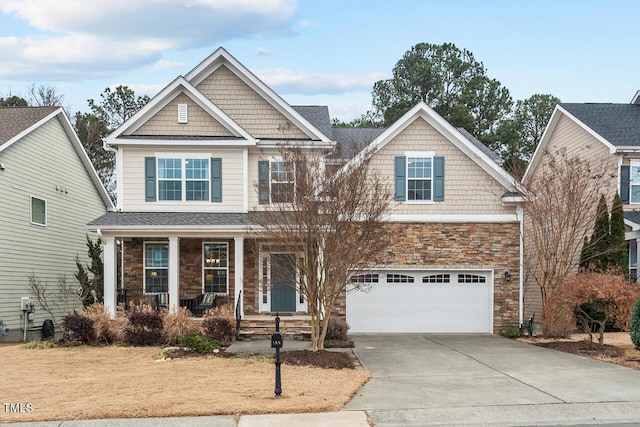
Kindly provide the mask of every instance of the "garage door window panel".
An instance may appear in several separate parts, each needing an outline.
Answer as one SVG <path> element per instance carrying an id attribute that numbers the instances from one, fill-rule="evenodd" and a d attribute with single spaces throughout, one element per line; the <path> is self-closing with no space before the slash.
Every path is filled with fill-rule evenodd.
<path id="1" fill-rule="evenodd" d="M 458 277 L 458 283 L 486 283 L 486 277 L 478 275 L 468 274 L 459 274 Z"/>
<path id="2" fill-rule="evenodd" d="M 450 283 L 450 274 L 433 274 L 435 275 L 430 275 L 422 277 L 422 282 L 425 283 Z"/>
<path id="3" fill-rule="evenodd" d="M 389 283 L 414 283 L 415 279 L 414 276 L 399 274 L 387 274 L 386 278 L 386 282 Z"/>

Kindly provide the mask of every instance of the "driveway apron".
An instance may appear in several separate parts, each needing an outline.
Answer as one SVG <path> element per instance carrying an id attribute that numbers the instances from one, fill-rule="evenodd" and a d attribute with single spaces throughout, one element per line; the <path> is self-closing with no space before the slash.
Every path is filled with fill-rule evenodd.
<path id="1" fill-rule="evenodd" d="M 345 407 L 345 410 L 366 410 L 377 426 L 459 424 L 507 425 L 573 422 L 578 421 L 587 423 L 608 421 L 629 422 L 640 420 L 640 372 L 608 363 L 546 349 L 506 339 L 496 335 L 370 334 L 357 334 L 352 337 L 355 344 L 354 351 L 365 368 L 371 372 L 372 378 Z"/>

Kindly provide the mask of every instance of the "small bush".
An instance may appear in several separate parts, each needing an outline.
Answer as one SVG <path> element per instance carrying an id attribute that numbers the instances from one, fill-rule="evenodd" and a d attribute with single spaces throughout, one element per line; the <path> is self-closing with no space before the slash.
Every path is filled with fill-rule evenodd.
<path id="1" fill-rule="evenodd" d="M 201 326 L 202 334 L 210 339 L 218 341 L 228 345 L 232 343 L 235 337 L 235 326 L 233 320 L 226 317 L 204 317 Z"/>
<path id="2" fill-rule="evenodd" d="M 131 311 L 128 316 L 129 323 L 125 329 L 125 342 L 130 345 L 139 346 L 159 345 L 162 341 L 163 335 L 163 321 L 162 316 L 159 312 L 137 311 Z"/>
<path id="3" fill-rule="evenodd" d="M 207 309 L 205 312 L 203 317 L 223 317 L 231 319 L 235 319 L 235 312 L 234 307 L 232 303 L 226 303 L 216 307 Z"/>
<path id="4" fill-rule="evenodd" d="M 188 348 L 198 353 L 209 353 L 217 349 L 221 349 L 221 343 L 215 340 L 206 337 L 196 332 L 191 332 L 178 338 L 178 341 L 181 346 Z"/>
<path id="5" fill-rule="evenodd" d="M 505 325 L 507 326 L 502 326 L 499 331 L 499 334 L 504 337 L 513 339 L 518 337 L 521 336 L 521 332 L 519 328 L 519 327 L 511 325 Z"/>
<path id="6" fill-rule="evenodd" d="M 192 332 L 196 332 L 198 328 L 192 320 L 192 313 L 185 307 L 180 307 L 175 314 L 166 314 L 163 323 L 163 335 L 164 343 L 168 345 L 175 345 L 178 341 L 179 337 L 186 335 Z"/>
<path id="7" fill-rule="evenodd" d="M 633 308 L 630 326 L 630 330 L 631 340 L 633 343 L 636 350 L 640 350 L 640 298 L 638 298 L 635 303 Z"/>
<path id="8" fill-rule="evenodd" d="M 25 344 L 25 349 L 47 349 L 54 348 L 58 347 L 54 342 L 47 340 L 43 341 L 31 341 Z"/>
<path id="9" fill-rule="evenodd" d="M 64 337 L 69 340 L 78 341 L 84 344 L 94 343 L 96 340 L 96 335 L 94 327 L 94 323 L 92 319 L 84 315 L 74 311 L 74 313 L 64 316 L 63 319 Z"/>
<path id="10" fill-rule="evenodd" d="M 329 318 L 325 339 L 332 341 L 348 341 L 348 331 L 350 328 L 345 320 L 339 318 L 335 318 L 331 317 L 333 318 Z"/>
<path id="11" fill-rule="evenodd" d="M 122 308 L 118 306 L 115 320 L 111 319 L 104 309 L 104 305 L 100 303 L 96 303 L 85 308 L 84 314 L 93 320 L 97 340 L 108 344 L 123 343 L 125 340 L 125 329 L 128 324 L 128 320 Z"/>

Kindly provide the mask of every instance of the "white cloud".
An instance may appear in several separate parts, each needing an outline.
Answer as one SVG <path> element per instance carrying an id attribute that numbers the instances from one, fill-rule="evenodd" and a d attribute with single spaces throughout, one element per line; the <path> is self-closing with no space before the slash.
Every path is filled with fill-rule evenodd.
<path id="1" fill-rule="evenodd" d="M 290 33 L 296 13 L 296 0 L 118 0 L 87 2 L 75 0 L 3 0 L 0 4 L 0 13 L 12 15 L 26 22 L 33 30 L 32 34 L 22 37 L 0 37 L 0 77 L 31 79 L 38 76 L 58 79 L 102 76 L 119 70 L 132 69 L 145 65 L 162 66 L 161 55 L 169 50 L 202 47 L 236 38 Z"/>
<path id="2" fill-rule="evenodd" d="M 273 88 L 276 92 L 286 94 L 334 94 L 358 91 L 371 91 L 375 82 L 389 77 L 383 73 L 358 73 L 350 74 L 346 73 L 328 74 L 292 70 L 280 68 L 254 70 L 255 74 L 261 78 L 266 84 Z"/>
<path id="3" fill-rule="evenodd" d="M 271 51 L 264 47 L 261 46 L 255 49 L 255 53 L 257 56 L 264 57 L 269 57 L 273 55 Z"/>

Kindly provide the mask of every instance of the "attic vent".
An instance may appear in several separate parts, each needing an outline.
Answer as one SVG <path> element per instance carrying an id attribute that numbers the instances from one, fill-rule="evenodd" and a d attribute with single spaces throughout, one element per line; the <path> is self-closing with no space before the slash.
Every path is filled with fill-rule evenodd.
<path id="1" fill-rule="evenodd" d="M 187 123 L 188 121 L 188 105 L 186 104 L 178 104 L 178 123 Z"/>

